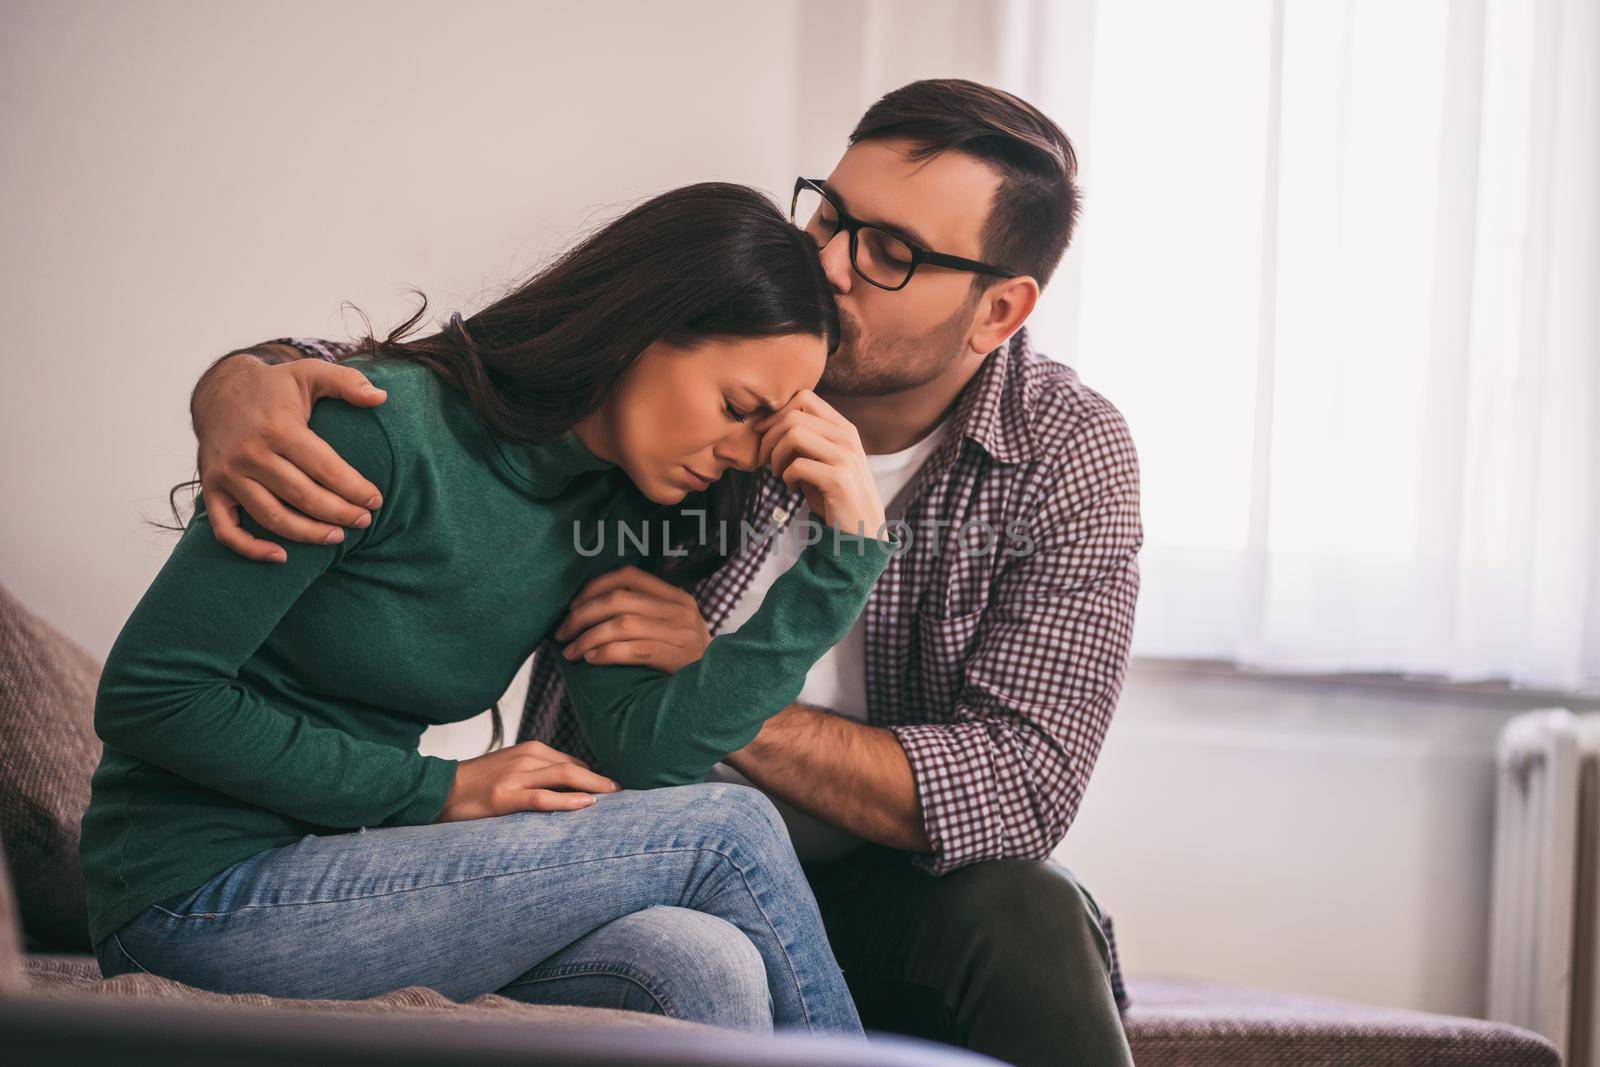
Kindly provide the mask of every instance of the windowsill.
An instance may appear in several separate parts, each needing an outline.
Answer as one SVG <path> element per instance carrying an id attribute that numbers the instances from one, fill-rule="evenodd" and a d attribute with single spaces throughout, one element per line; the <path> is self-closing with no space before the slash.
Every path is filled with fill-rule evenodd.
<path id="1" fill-rule="evenodd" d="M 1238 680 L 1326 689 L 1332 687 L 1349 691 L 1371 691 L 1443 698 L 1486 707 L 1516 707 L 1523 708 L 1564 707 L 1574 712 L 1600 711 L 1600 691 L 1566 691 L 1519 687 L 1503 681 L 1457 682 L 1427 676 L 1373 673 L 1317 673 L 1259 669 L 1221 660 L 1134 656 L 1131 663 L 1137 670 L 1170 675 L 1201 675 L 1219 679 Z"/>

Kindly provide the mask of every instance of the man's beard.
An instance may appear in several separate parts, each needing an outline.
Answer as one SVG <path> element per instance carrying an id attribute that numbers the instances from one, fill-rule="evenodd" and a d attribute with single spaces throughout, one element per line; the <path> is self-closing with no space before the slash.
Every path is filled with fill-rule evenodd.
<path id="1" fill-rule="evenodd" d="M 840 309 L 841 338 L 839 348 L 829 359 L 816 389 L 818 393 L 840 396 L 881 396 L 905 391 L 927 383 L 942 374 L 962 352 L 963 338 L 975 301 L 964 301 L 954 314 L 922 336 L 878 338 L 863 345 L 859 322 Z"/>

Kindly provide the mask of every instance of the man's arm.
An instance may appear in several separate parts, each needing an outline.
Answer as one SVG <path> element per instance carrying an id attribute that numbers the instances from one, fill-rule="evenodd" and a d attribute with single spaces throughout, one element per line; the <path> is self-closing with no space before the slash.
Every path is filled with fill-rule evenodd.
<path id="1" fill-rule="evenodd" d="M 911 764 L 892 730 L 862 723 L 810 705 L 793 704 L 768 720 L 752 743 L 728 756 L 725 761 L 761 788 L 787 802 L 864 839 L 908 851 L 927 852 L 931 850 Z"/>
<path id="2" fill-rule="evenodd" d="M 951 720 L 876 728 L 805 706 L 793 706 L 773 718 L 751 744 L 727 759 L 739 772 L 783 799 L 869 840 L 931 855 L 917 861 L 937 875 L 980 860 L 1007 857 L 1044 858 L 1060 843 L 1078 809 L 1119 695 L 1127 663 L 1139 577 L 1136 558 L 1142 542 L 1137 457 L 1122 417 L 1110 408 L 1063 451 L 1064 461 L 1036 483 L 1028 508 L 1033 551 L 1010 561 L 997 578 L 962 672 L 963 682 Z"/>
<path id="3" fill-rule="evenodd" d="M 197 381 L 191 393 L 189 405 L 192 425 L 196 422 L 198 408 L 209 403 L 217 387 L 249 360 L 265 366 L 273 366 L 302 359 L 315 357 L 284 341 L 270 341 L 224 353 L 210 364 Z"/>
<path id="4" fill-rule="evenodd" d="M 790 704 L 765 722 L 754 739 L 725 759 L 768 791 L 862 837 L 912 851 L 929 850 L 909 762 L 893 734 L 808 705 Z M 672 674 L 701 659 L 712 639 L 693 596 L 635 567 L 623 567 L 591 580 L 581 590 L 554 636 L 567 644 L 560 655 L 568 662 L 586 658 L 590 663 L 644 666 Z"/>
<path id="5" fill-rule="evenodd" d="M 321 397 L 333 397 L 357 406 L 372 407 L 386 399 L 358 370 L 333 362 L 355 351 L 355 344 L 282 339 L 231 352 L 214 362 L 200 378 L 191 396 L 191 415 L 198 443 L 197 464 L 215 538 L 234 552 L 258 561 L 285 562 L 283 546 L 251 535 L 239 524 L 238 509 L 242 508 L 264 528 L 284 538 L 310 544 L 339 543 L 345 527 L 365 528 L 371 521 L 370 510 L 382 504 L 379 490 L 307 427 L 312 405 Z"/>

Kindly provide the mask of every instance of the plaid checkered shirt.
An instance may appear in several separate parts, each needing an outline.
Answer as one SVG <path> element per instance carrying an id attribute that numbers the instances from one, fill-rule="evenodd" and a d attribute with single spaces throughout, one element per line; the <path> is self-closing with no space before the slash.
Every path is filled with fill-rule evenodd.
<path id="1" fill-rule="evenodd" d="M 1139 580 L 1137 557 L 1142 541 L 1137 454 L 1123 416 L 1106 398 L 1083 384 L 1070 367 L 1034 353 L 1024 329 L 989 357 L 958 399 L 947 433 L 908 487 L 903 521 L 909 526 L 908 548 L 893 559 L 873 589 L 864 612 L 868 721 L 896 734 L 913 772 L 931 853 L 913 859 L 935 876 L 989 858 L 1045 858 L 1061 843 L 1079 807 L 1119 696 L 1128 659 Z M 536 652 L 518 741 L 535 739 L 594 762 L 557 673 L 559 644 L 550 638 Z M 689 588 L 714 636 L 747 590 L 776 538 L 770 535 L 747 545 L 716 572 Z M 803 496 L 764 469 L 755 518 L 770 533 L 799 511 Z M 304 354 L 332 360 L 350 353 L 352 345 L 284 337 Z M 1120 1007 L 1128 1003 L 1108 914 L 1101 922 L 1111 948 L 1112 987 Z"/>

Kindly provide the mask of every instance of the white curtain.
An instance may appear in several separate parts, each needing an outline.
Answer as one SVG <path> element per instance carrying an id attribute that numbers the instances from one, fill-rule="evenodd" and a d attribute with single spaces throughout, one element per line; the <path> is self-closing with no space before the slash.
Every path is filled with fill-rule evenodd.
<path id="1" fill-rule="evenodd" d="M 993 6 L 995 55 L 985 74 L 1054 114 L 1079 146 L 1085 199 L 1082 229 L 1032 326 L 1037 346 L 1072 365 L 1128 415 L 1141 454 L 1147 538 L 1135 653 L 1221 659 L 1276 670 L 1385 672 L 1577 690 L 1600 685 L 1600 5 L 1588 0 L 1260 0 L 1203 5 L 1181 0 L 1012 2 Z"/>

